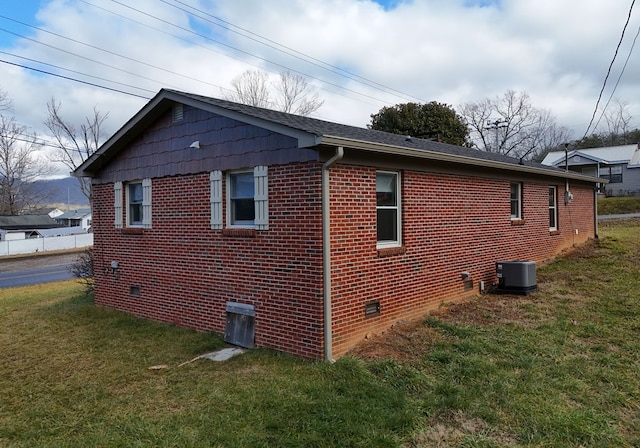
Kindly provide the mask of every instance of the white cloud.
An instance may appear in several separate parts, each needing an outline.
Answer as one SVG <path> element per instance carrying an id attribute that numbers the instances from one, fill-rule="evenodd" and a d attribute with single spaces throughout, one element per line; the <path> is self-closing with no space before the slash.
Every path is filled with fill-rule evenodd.
<path id="1" fill-rule="evenodd" d="M 317 59 L 312 65 L 185 13 L 165 3 L 151 0 L 138 0 L 133 7 L 163 21 L 105 0 L 89 0 L 99 8 L 74 0 L 45 1 L 32 24 L 91 46 L 84 45 L 32 29 L 22 28 L 22 33 L 51 47 L 20 39 L 0 50 L 155 92 L 164 86 L 214 96 L 222 96 L 221 87 L 229 87 L 231 79 L 247 69 L 261 68 L 276 73 L 285 67 L 307 74 L 326 102 L 316 115 L 331 121 L 364 126 L 381 107 L 410 100 L 439 101 L 458 106 L 466 102 L 503 94 L 508 89 L 528 91 L 535 106 L 552 110 L 560 123 L 574 129 L 576 137 L 580 137 L 588 122 L 628 12 L 628 5 L 598 0 L 508 0 L 472 3 L 465 0 L 420 0 L 401 2 L 388 10 L 369 0 L 244 0 L 185 0 L 190 4 L 214 16 L 265 38 Z M 0 85 L 14 100 L 16 119 L 42 134 L 47 102 L 52 96 L 63 103 L 63 114 L 78 123 L 95 108 L 110 114 L 107 129 L 113 133 L 146 102 L 140 99 L 0 64 Z M 640 58 L 632 57 L 615 96 L 631 104 L 631 110 L 640 113 L 636 98 L 640 98 Z M 401 97 L 320 68 L 322 61 L 409 95 Z M 613 87 L 640 22 L 634 13 L 610 83 Z M 61 74 L 149 96 L 153 94 L 74 73 Z M 2 59 L 31 66 L 36 64 L 2 54 Z M 188 32 L 190 28 L 228 46 Z M 127 20 L 104 10 L 134 19 Z M 43 65 L 43 70 L 59 71 Z"/>

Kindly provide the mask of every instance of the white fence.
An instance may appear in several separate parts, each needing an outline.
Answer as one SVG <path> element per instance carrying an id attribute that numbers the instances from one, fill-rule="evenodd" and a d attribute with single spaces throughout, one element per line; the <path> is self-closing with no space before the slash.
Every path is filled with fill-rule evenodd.
<path id="1" fill-rule="evenodd" d="M 6 241 L 0 241 L 0 256 L 22 254 L 79 248 L 93 246 L 93 233 L 87 233 L 74 235 L 55 237 L 33 238 L 29 239 Z"/>

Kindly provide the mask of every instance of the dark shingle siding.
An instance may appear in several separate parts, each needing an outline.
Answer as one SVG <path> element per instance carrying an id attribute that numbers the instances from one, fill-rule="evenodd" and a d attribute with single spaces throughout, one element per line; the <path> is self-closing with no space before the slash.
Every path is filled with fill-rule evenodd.
<path id="1" fill-rule="evenodd" d="M 407 141 L 406 136 L 358 127 L 345 125 L 307 117 L 231 102 L 214 98 L 177 91 L 167 90 L 176 94 L 219 107 L 241 113 L 245 115 L 281 125 L 319 136 L 330 136 L 413 149 L 431 151 L 439 153 L 517 165 L 520 164 L 520 159 L 498 154 L 427 140 L 416 138 Z M 548 169 L 550 167 L 534 162 L 524 161 L 525 165 Z"/>

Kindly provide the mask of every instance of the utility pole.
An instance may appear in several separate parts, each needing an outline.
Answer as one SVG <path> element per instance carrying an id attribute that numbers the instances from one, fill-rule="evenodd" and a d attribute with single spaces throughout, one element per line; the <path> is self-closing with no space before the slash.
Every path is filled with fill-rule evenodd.
<path id="1" fill-rule="evenodd" d="M 509 122 L 505 119 L 497 119 L 493 121 L 488 120 L 486 125 L 484 129 L 487 130 L 494 130 L 495 136 L 495 148 L 493 152 L 499 152 L 499 129 L 506 128 Z"/>

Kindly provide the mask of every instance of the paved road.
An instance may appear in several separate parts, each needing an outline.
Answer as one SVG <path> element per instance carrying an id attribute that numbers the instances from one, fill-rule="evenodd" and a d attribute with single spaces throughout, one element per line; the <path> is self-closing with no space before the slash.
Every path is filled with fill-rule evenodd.
<path id="1" fill-rule="evenodd" d="M 598 215 L 598 220 L 607 220 L 616 219 L 635 218 L 640 217 L 640 213 L 634 213 L 630 214 L 623 214 L 603 215 Z"/>
<path id="2" fill-rule="evenodd" d="M 0 288 L 7 288 L 11 287 L 22 286 L 66 280 L 74 278 L 70 271 L 70 264 L 63 264 L 48 266 L 4 272 L 0 272 Z"/>

